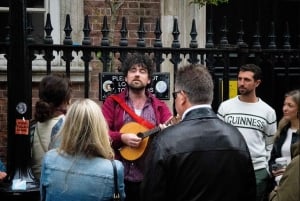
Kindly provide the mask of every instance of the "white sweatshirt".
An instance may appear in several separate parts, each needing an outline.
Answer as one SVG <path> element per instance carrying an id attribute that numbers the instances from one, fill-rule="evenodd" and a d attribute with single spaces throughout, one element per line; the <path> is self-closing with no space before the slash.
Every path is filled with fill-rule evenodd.
<path id="1" fill-rule="evenodd" d="M 274 109 L 260 99 L 258 102 L 252 103 L 243 102 L 239 100 L 238 96 L 236 97 L 225 101 L 219 106 L 218 113 L 218 117 L 226 122 L 231 124 L 238 128 L 244 137 L 248 146 L 252 159 L 254 170 L 257 170 L 268 167 L 268 162 L 273 145 L 273 137 L 277 129 L 276 114 Z"/>

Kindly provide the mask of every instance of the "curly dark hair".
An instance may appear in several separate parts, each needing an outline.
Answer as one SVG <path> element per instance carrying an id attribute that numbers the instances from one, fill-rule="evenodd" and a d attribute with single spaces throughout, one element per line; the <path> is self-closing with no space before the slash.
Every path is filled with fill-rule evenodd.
<path id="1" fill-rule="evenodd" d="M 142 66 L 147 69 L 149 77 L 152 77 L 153 71 L 153 62 L 151 58 L 148 55 L 139 53 L 135 53 L 133 54 L 129 54 L 125 60 L 122 64 L 122 73 L 123 71 L 125 78 L 127 75 L 129 70 L 133 65 L 138 64 Z"/>

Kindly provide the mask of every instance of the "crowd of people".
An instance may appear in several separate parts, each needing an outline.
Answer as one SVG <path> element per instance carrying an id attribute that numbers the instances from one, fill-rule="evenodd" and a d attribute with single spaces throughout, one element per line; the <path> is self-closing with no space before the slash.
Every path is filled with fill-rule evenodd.
<path id="1" fill-rule="evenodd" d="M 255 93 L 262 81 L 262 72 L 259 66 L 252 64 L 245 64 L 240 67 L 237 75 L 238 95 L 221 103 L 216 113 L 211 106 L 213 99 L 214 83 L 210 73 L 203 64 L 191 64 L 180 67 L 176 73 L 173 96 L 176 115 L 172 113 L 166 103 L 160 100 L 148 91 L 153 71 L 153 61 L 147 54 L 129 54 L 122 64 L 122 68 L 127 87 L 122 93 L 109 95 L 101 106 L 90 99 L 79 99 L 71 103 L 72 89 L 70 81 L 66 78 L 54 75 L 45 76 L 40 83 L 39 100 L 36 104 L 35 118 L 37 122 L 34 134 L 32 149 L 33 156 L 32 169 L 36 178 L 40 180 L 41 200 L 53 201 L 84 200 L 161 201 L 170 200 L 187 201 L 191 200 L 232 201 L 300 201 L 299 171 L 300 137 L 299 131 L 300 89 L 291 90 L 285 94 L 282 110 L 283 115 L 277 125 L 276 111 Z M 0 181 L 6 177 L 5 168 L 0 162 Z"/>

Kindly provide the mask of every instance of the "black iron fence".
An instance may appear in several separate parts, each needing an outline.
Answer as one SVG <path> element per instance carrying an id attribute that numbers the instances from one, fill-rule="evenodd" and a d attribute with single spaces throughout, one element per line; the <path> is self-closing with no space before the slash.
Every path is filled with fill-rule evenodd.
<path id="1" fill-rule="evenodd" d="M 103 18 L 102 37 L 100 45 L 91 45 L 89 20 L 86 15 L 83 31 L 84 37 L 82 41 L 82 45 L 73 45 L 71 34 L 72 30 L 69 16 L 67 16 L 64 30 L 65 36 L 62 45 L 53 45 L 51 33 L 52 29 L 50 17 L 48 13 L 45 29 L 46 34 L 44 44 L 29 44 L 30 56 L 37 52 L 44 54 L 44 58 L 47 63 L 47 73 L 51 73 L 51 62 L 54 58 L 52 51 L 61 52 L 66 65 L 66 75 L 70 75 L 71 62 L 74 58 L 71 52 L 81 52 L 85 70 L 85 97 L 89 96 L 88 66 L 94 54 L 101 53 L 99 58 L 103 65 L 103 72 L 107 72 L 111 63 L 112 57 L 117 57 L 122 62 L 128 53 L 139 52 L 153 54 L 156 65 L 156 71 L 160 72 L 164 61 L 167 59 L 173 64 L 174 73 L 184 59 L 190 63 L 200 63 L 205 64 L 212 74 L 215 82 L 215 94 L 213 108 L 216 109 L 220 102 L 225 99 L 229 98 L 230 93 L 235 94 L 234 87 L 230 88 L 236 78 L 237 68 L 244 63 L 254 63 L 260 66 L 263 70 L 264 80 L 259 92 L 259 95 L 275 108 L 280 115 L 281 102 L 284 92 L 292 88 L 300 87 L 300 83 L 299 79 L 300 75 L 300 43 L 296 44 L 290 44 L 290 38 L 292 37 L 289 32 L 288 23 L 283 28 L 284 35 L 280 37 L 276 36 L 274 23 L 270 21 L 270 33 L 266 36 L 261 36 L 259 32 L 259 22 L 256 26 L 257 28 L 253 34 L 252 41 L 244 41 L 243 21 L 240 21 L 240 25 L 235 44 L 229 44 L 227 37 L 226 20 L 224 20 L 223 26 L 220 30 L 220 38 L 218 43 L 213 37 L 212 22 L 209 20 L 207 31 L 206 48 L 199 48 L 197 40 L 197 31 L 194 19 L 191 23 L 190 42 L 188 48 L 182 48 L 179 39 L 180 32 L 176 18 L 174 19 L 173 32 L 172 31 L 173 39 L 171 47 L 163 47 L 161 39 L 162 32 L 160 26 L 160 19 L 156 21 L 155 37 L 153 47 L 146 47 L 145 36 L 146 32 L 144 26 L 143 19 L 140 20 L 139 30 L 137 30 L 138 36 L 136 47 L 128 46 L 128 42 L 126 24 L 125 18 L 123 18 L 120 32 L 121 36 L 118 46 L 111 46 L 109 39 L 109 29 L 106 16 Z M 265 48 L 261 43 L 261 37 L 267 38 L 268 43 L 264 42 Z M 30 36 L 30 32 L 28 32 L 28 41 L 34 41 Z M 279 46 L 275 41 L 281 41 Z M 300 37 L 294 33 L 294 37 Z M 30 61 L 35 57 L 31 56 Z"/>
<path id="2" fill-rule="evenodd" d="M 107 16 L 103 17 L 102 37 L 100 45 L 91 45 L 89 19 L 86 15 L 83 29 L 84 37 L 81 45 L 74 45 L 72 38 L 72 31 L 69 14 L 67 15 L 64 29 L 65 37 L 61 45 L 54 44 L 51 36 L 52 28 L 50 14 L 48 14 L 45 26 L 45 31 L 46 35 L 43 44 L 35 44 L 33 39 L 30 33 L 33 27 L 27 26 L 27 40 L 29 52 L 28 59 L 31 62 L 35 59 L 34 54 L 42 54 L 46 62 L 47 75 L 51 73 L 51 62 L 55 58 L 54 52 L 62 53 L 61 59 L 65 61 L 65 71 L 68 77 L 71 72 L 71 64 L 74 58 L 73 53 L 82 53 L 81 59 L 84 63 L 85 91 L 84 96 L 89 98 L 89 68 L 91 60 L 96 58 L 91 55 L 102 55 L 98 59 L 103 63 L 103 72 L 108 72 L 109 66 L 113 58 L 116 57 L 122 62 L 128 53 L 137 52 L 145 53 L 154 55 L 156 67 L 156 72 L 161 72 L 161 67 L 166 58 L 173 64 L 174 73 L 184 59 L 190 63 L 200 63 L 205 64 L 212 74 L 215 82 L 215 95 L 213 105 L 215 110 L 221 101 L 230 97 L 230 93 L 235 94 L 236 92 L 234 87 L 230 88 L 232 84 L 235 85 L 235 81 L 238 67 L 245 63 L 254 63 L 260 66 L 263 71 L 264 79 L 259 91 L 259 95 L 275 108 L 280 115 L 281 102 L 283 93 L 292 88 L 300 87 L 300 67 L 299 44 L 290 44 L 290 40 L 291 36 L 289 32 L 288 23 L 283 28 L 285 33 L 279 40 L 275 32 L 274 23 L 270 22 L 271 30 L 267 37 L 259 35 L 259 23 L 253 34 L 252 41 L 244 41 L 243 21 L 240 21 L 240 29 L 237 33 L 236 44 L 229 44 L 227 37 L 226 20 L 224 20 L 223 26 L 220 30 L 220 38 L 218 42 L 213 37 L 212 23 L 211 19 L 207 25 L 206 48 L 199 48 L 197 40 L 197 31 L 194 19 L 191 23 L 190 42 L 188 48 L 182 48 L 179 39 L 180 32 L 178 29 L 178 23 L 176 17 L 174 20 L 173 33 L 172 31 L 173 39 L 171 47 L 163 47 L 161 39 L 162 32 L 160 26 L 160 19 L 156 21 L 155 37 L 153 47 L 147 47 L 144 36 L 146 34 L 142 17 L 137 31 L 138 35 L 136 46 L 128 46 L 128 42 L 126 24 L 125 18 L 123 18 L 120 32 L 121 36 L 118 47 L 110 45 L 109 36 L 109 27 L 107 23 Z M 0 50 L 5 52 L 7 44 L 9 46 L 9 34 L 6 38 L 7 42 L 0 45 Z M 267 38 L 268 43 L 263 47 L 260 41 L 262 37 Z M 276 41 L 281 41 L 281 47 L 278 47 Z M 297 47 L 293 49 L 290 47 Z"/>

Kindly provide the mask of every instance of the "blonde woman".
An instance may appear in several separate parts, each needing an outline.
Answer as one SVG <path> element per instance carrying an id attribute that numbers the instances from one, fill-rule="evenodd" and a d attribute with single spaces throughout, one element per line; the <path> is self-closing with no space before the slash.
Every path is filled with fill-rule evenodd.
<path id="1" fill-rule="evenodd" d="M 114 192 L 114 180 L 113 167 L 111 161 L 115 157 L 111 147 L 108 132 L 108 127 L 100 108 L 94 101 L 87 99 L 82 99 L 74 102 L 69 109 L 66 116 L 64 124 L 59 134 L 61 137 L 61 143 L 59 148 L 50 150 L 45 156 L 42 165 L 41 181 L 40 185 L 41 195 L 41 200 L 54 201 L 72 201 L 76 200 L 93 201 L 100 201 L 111 200 Z M 121 195 L 121 200 L 125 198 L 123 176 L 124 178 L 123 167 L 121 162 L 114 160 L 117 168 L 119 191 Z"/>
<path id="2" fill-rule="evenodd" d="M 300 89 L 297 90 L 293 90 L 286 93 L 282 110 L 283 112 L 283 117 L 279 122 L 277 131 L 275 135 L 274 143 L 269 162 L 270 171 L 274 179 L 279 181 L 282 175 L 286 168 L 279 168 L 275 165 L 276 159 L 280 158 L 284 158 L 287 166 L 291 160 L 291 148 L 293 144 L 300 140 L 299 130 L 299 126 L 300 94 Z M 277 183 L 273 182 L 275 186 L 275 184 Z"/>

